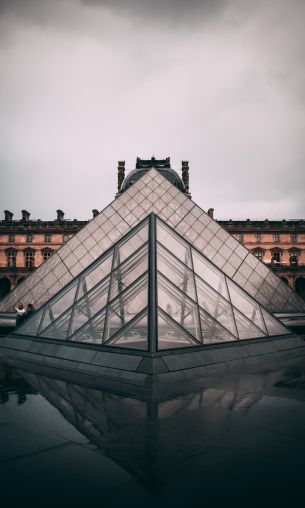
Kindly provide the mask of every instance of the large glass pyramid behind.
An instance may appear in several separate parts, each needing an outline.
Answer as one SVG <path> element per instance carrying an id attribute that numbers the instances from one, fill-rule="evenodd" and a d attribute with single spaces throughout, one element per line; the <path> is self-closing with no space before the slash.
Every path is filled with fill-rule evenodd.
<path id="1" fill-rule="evenodd" d="M 109 249 L 41 308 L 27 321 L 18 328 L 15 333 L 37 337 L 93 344 L 106 347 L 130 349 L 153 352 L 175 349 L 196 348 L 206 345 L 287 334 L 289 331 L 210 261 L 170 228 L 154 214 L 150 214 L 145 220 Z"/>

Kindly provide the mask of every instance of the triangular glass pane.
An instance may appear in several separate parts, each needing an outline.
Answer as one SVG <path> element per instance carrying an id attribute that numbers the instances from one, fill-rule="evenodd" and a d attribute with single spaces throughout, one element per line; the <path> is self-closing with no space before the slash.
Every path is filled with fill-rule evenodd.
<path id="1" fill-rule="evenodd" d="M 105 342 L 116 333 L 140 312 L 147 306 L 148 294 L 148 286 L 147 275 L 146 275 L 133 285 L 126 291 L 122 293 L 107 306 L 107 326 L 105 330 Z"/>
<path id="2" fill-rule="evenodd" d="M 148 241 L 148 223 L 146 222 L 143 226 L 125 240 L 124 240 L 116 247 L 115 251 L 115 255 L 114 266 L 116 267 L 125 260 L 145 243 Z"/>
<path id="3" fill-rule="evenodd" d="M 158 309 L 158 350 L 164 350 L 168 349 L 179 348 L 192 347 L 199 346 L 198 342 L 193 339 L 188 333 L 179 326 L 169 317 L 165 314 L 162 310 Z"/>
<path id="4" fill-rule="evenodd" d="M 234 335 L 237 337 L 237 332 L 233 314 L 231 304 L 209 286 L 202 281 L 199 277 L 195 276 L 198 299 L 198 303 L 202 309 L 203 309 L 209 314 L 217 321 Z"/>
<path id="5" fill-rule="evenodd" d="M 92 289 L 96 284 L 104 279 L 111 271 L 112 263 L 113 251 L 107 257 L 100 260 L 91 267 L 84 273 L 82 275 L 80 279 L 79 289 L 78 290 L 77 299 L 81 298 L 84 294 Z"/>
<path id="6" fill-rule="evenodd" d="M 104 309 L 92 319 L 88 322 L 71 337 L 69 337 L 69 340 L 79 342 L 99 344 L 102 344 L 103 340 L 103 336 L 105 320 L 106 311 Z"/>
<path id="7" fill-rule="evenodd" d="M 225 277 L 222 272 L 218 269 L 204 257 L 192 249 L 194 267 L 194 271 L 207 283 L 214 289 L 224 297 L 228 300 L 228 293 L 225 280 Z"/>
<path id="8" fill-rule="evenodd" d="M 226 342 L 237 341 L 236 337 L 232 335 L 229 331 L 222 326 L 216 321 L 208 314 L 201 309 L 200 310 L 200 315 L 202 335 L 202 340 L 203 344 L 209 344 Z"/>
<path id="9" fill-rule="evenodd" d="M 227 280 L 231 301 L 233 305 L 241 312 L 252 322 L 258 327 L 266 333 L 266 329 L 261 315 L 260 306 L 256 302 L 234 283 L 228 279 Z"/>
<path id="10" fill-rule="evenodd" d="M 136 349 L 144 350 L 148 350 L 148 338 L 147 315 L 147 311 L 143 317 L 143 313 L 138 319 L 136 319 L 121 332 L 113 338 L 108 341 L 105 345 Z"/>
<path id="11" fill-rule="evenodd" d="M 43 313 L 43 309 L 42 309 L 38 311 L 24 322 L 14 333 L 20 334 L 23 335 L 27 335 L 36 336 L 39 328 Z"/>
<path id="12" fill-rule="evenodd" d="M 125 289 L 148 269 L 148 249 L 147 244 L 139 251 L 137 251 L 115 270 L 112 272 L 111 281 L 110 295 L 110 299 L 112 299 Z"/>
<path id="13" fill-rule="evenodd" d="M 51 324 L 71 306 L 73 305 L 77 287 L 78 280 L 77 278 L 74 282 L 62 291 L 56 296 L 46 305 L 44 314 L 39 331 L 39 334 Z"/>
<path id="14" fill-rule="evenodd" d="M 251 322 L 242 314 L 236 309 L 233 309 L 239 337 L 241 340 L 246 339 L 262 337 L 266 337 L 266 334 L 264 333 Z"/>
<path id="15" fill-rule="evenodd" d="M 262 312 L 265 323 L 267 328 L 268 334 L 269 335 L 285 335 L 290 333 L 290 331 L 285 327 L 276 319 L 263 309 L 262 308 Z"/>
<path id="16" fill-rule="evenodd" d="M 38 335 L 41 337 L 47 337 L 51 338 L 62 339 L 62 340 L 66 339 L 69 326 L 72 309 L 69 309 L 66 313 L 59 318 L 57 320 L 41 333 Z"/>
<path id="17" fill-rule="evenodd" d="M 200 331 L 198 311 L 197 305 L 160 274 L 158 274 L 158 306 L 164 311 L 181 326 L 185 329 L 200 342 Z"/>
<path id="18" fill-rule="evenodd" d="M 73 311 L 69 332 L 69 336 L 71 335 L 82 326 L 91 318 L 104 307 L 106 306 L 108 297 L 109 285 L 110 277 L 108 277 L 96 286 L 88 293 L 84 295 L 82 299 L 77 302 L 74 306 Z"/>
<path id="19" fill-rule="evenodd" d="M 165 246 L 170 252 L 174 252 L 176 257 L 187 266 L 191 267 L 191 261 L 190 250 L 189 245 L 185 242 L 177 235 L 170 229 L 166 227 L 163 223 L 157 220 L 157 240 Z"/>
<path id="20" fill-rule="evenodd" d="M 157 247 L 157 269 L 168 278 L 170 279 L 172 283 L 189 296 L 196 301 L 196 293 L 195 289 L 193 272 L 172 255 L 165 248 L 158 244 Z"/>

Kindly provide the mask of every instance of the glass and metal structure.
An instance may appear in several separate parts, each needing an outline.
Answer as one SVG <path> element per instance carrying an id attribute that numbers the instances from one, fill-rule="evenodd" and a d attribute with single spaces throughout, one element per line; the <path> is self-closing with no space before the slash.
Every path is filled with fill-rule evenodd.
<path id="1" fill-rule="evenodd" d="M 179 236 L 183 237 L 193 249 L 197 250 L 259 304 L 272 313 L 279 312 L 304 312 L 305 306 L 304 301 L 274 273 L 225 230 L 192 200 L 154 168 L 148 170 L 137 181 L 121 194 L 81 230 L 52 255 L 50 259 L 37 269 L 0 302 L 0 311 L 6 311 L 21 302 L 25 305 L 32 303 L 37 308 L 41 307 L 62 288 L 89 267 L 94 261 L 98 261 L 101 255 L 113 247 L 116 242 L 120 241 L 152 213 L 161 219 Z"/>
<path id="2" fill-rule="evenodd" d="M 133 349 L 152 353 L 181 348 L 196 348 L 209 345 L 270 336 L 286 335 L 290 332 L 263 307 L 204 255 L 155 214 L 151 213 L 142 221 L 116 242 L 55 295 L 30 318 L 16 330 L 15 334 L 97 345 L 104 347 Z"/>

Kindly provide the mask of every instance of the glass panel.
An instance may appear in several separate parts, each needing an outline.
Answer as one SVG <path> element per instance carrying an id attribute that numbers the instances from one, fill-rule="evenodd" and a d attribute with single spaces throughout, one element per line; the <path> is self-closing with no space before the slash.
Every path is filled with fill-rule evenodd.
<path id="1" fill-rule="evenodd" d="M 247 339 L 266 336 L 266 334 L 264 333 L 259 329 L 252 323 L 242 314 L 236 309 L 233 309 L 234 314 L 238 331 L 239 338 L 242 340 L 243 339 Z"/>
<path id="2" fill-rule="evenodd" d="M 277 320 L 263 309 L 262 310 L 263 316 L 268 332 L 269 335 L 280 335 L 292 333 L 287 329 Z"/>
<path id="3" fill-rule="evenodd" d="M 249 296 L 231 281 L 227 279 L 228 286 L 232 304 L 248 318 L 252 322 L 262 330 L 266 333 L 266 329 L 263 321 L 259 305 Z"/>
<path id="4" fill-rule="evenodd" d="M 38 311 L 24 322 L 14 333 L 23 335 L 27 335 L 36 336 L 36 335 L 38 331 L 42 316 L 43 312 L 43 308 L 42 310 Z"/>
<path id="5" fill-rule="evenodd" d="M 133 321 L 131 325 L 126 327 L 121 333 L 114 338 L 107 342 L 107 345 L 112 346 L 117 346 L 126 348 L 130 348 L 143 350 L 147 350 L 148 341 L 147 314 L 146 312 L 145 315 L 140 316 L 139 318 Z"/>
<path id="6" fill-rule="evenodd" d="M 181 263 L 165 249 L 161 245 L 157 244 L 157 266 L 158 270 L 166 276 L 172 283 L 189 296 L 196 301 L 196 295 L 194 281 L 193 272 L 183 264 Z"/>
<path id="7" fill-rule="evenodd" d="M 179 348 L 192 347 L 200 345 L 193 339 L 179 326 L 175 322 L 159 309 L 158 310 L 158 350 L 163 350 L 168 349 Z"/>
<path id="8" fill-rule="evenodd" d="M 40 332 L 39 336 L 44 337 L 48 337 L 56 339 L 60 339 L 62 340 L 66 339 L 67 334 L 71 315 L 72 311 L 72 309 L 70 309 L 56 321 L 52 324 L 45 330 L 41 333 Z"/>
<path id="9" fill-rule="evenodd" d="M 125 292 L 120 294 L 108 307 L 107 324 L 107 328 L 105 331 L 105 341 L 110 338 L 147 306 L 148 288 L 147 274 L 144 277 Z"/>
<path id="10" fill-rule="evenodd" d="M 176 257 L 181 260 L 184 264 L 190 267 L 191 265 L 190 249 L 187 243 L 185 242 L 171 230 L 159 221 L 157 221 L 157 240 L 165 246 L 169 251 L 174 252 Z"/>
<path id="11" fill-rule="evenodd" d="M 209 314 L 217 321 L 221 324 L 234 335 L 237 337 L 237 332 L 232 310 L 232 306 L 224 298 L 202 281 L 196 275 L 196 283 L 198 299 L 198 304 Z"/>
<path id="12" fill-rule="evenodd" d="M 91 267 L 81 276 L 80 281 L 78 292 L 77 299 L 81 298 L 84 294 L 92 289 L 95 285 L 106 277 L 110 272 L 112 264 L 112 259 L 113 253 L 111 252 L 106 258 L 96 263 Z"/>
<path id="13" fill-rule="evenodd" d="M 197 305 L 190 300 L 186 295 L 177 289 L 159 273 L 158 276 L 158 304 L 170 317 L 176 321 L 192 335 L 200 341 L 200 333 L 198 311 Z"/>
<path id="14" fill-rule="evenodd" d="M 108 277 L 97 286 L 91 290 L 91 292 L 86 294 L 80 301 L 75 304 L 72 317 L 70 330 L 69 331 L 69 336 L 73 334 L 77 330 L 87 321 L 103 308 L 107 304 L 109 284 L 110 278 Z"/>
<path id="15" fill-rule="evenodd" d="M 224 275 L 205 258 L 192 249 L 194 266 L 194 270 L 199 276 L 219 293 L 227 299 L 228 299 L 228 294 L 226 286 L 225 279 Z"/>
<path id="16" fill-rule="evenodd" d="M 87 343 L 102 344 L 103 338 L 104 327 L 106 311 L 104 309 L 91 320 L 82 328 L 76 332 L 73 336 L 68 339 L 74 341 Z"/>
<path id="17" fill-rule="evenodd" d="M 148 248 L 146 244 L 141 250 L 137 252 L 125 262 L 112 272 L 111 283 L 110 295 L 110 299 L 112 299 L 125 289 L 141 275 L 148 270 Z"/>
<path id="18" fill-rule="evenodd" d="M 237 340 L 229 331 L 224 328 L 209 315 L 200 308 L 200 315 L 202 335 L 202 340 L 203 344 L 207 344 L 218 343 Z"/>
<path id="19" fill-rule="evenodd" d="M 61 315 L 73 304 L 78 282 L 78 278 L 66 289 L 58 294 L 51 302 L 46 305 L 45 310 L 40 329 L 39 330 L 39 334 L 58 318 Z"/>
<path id="20" fill-rule="evenodd" d="M 144 226 L 140 227 L 142 228 L 133 234 L 133 235 L 123 242 L 122 241 L 116 249 L 115 254 L 114 266 L 116 266 L 123 262 L 126 259 L 145 243 L 148 241 L 148 223 L 146 222 Z"/>

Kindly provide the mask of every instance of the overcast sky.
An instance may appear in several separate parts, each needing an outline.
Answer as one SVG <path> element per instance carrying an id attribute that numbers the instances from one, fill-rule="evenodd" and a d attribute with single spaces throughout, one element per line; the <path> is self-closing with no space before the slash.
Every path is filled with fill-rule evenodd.
<path id="1" fill-rule="evenodd" d="M 114 198 L 117 182 L 117 160 L 126 160 L 126 168 L 133 169 L 137 155 L 143 158 L 171 156 L 172 168 L 180 169 L 182 160 L 190 161 L 190 189 L 194 200 L 206 210 L 213 206 L 216 218 L 305 218 L 305 78 L 305 0 L 0 0 L 0 130 L 1 210 L 10 209 L 18 219 L 22 208 L 30 211 L 32 218 L 54 219 L 57 207 L 65 211 L 66 218 L 88 219 L 93 208 L 100 210 Z"/>

